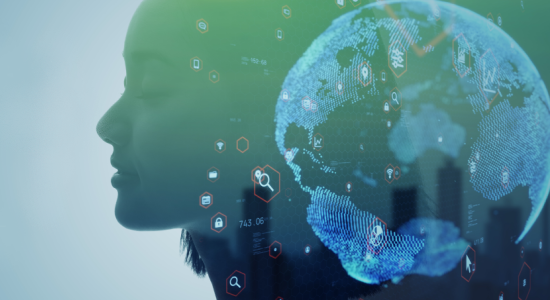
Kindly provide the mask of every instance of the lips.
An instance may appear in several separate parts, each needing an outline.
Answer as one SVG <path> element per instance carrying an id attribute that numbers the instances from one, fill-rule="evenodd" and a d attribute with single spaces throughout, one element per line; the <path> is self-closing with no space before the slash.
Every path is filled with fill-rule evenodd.
<path id="1" fill-rule="evenodd" d="M 132 186 L 139 185 L 140 181 L 140 178 L 136 172 L 132 170 L 134 169 L 123 165 L 119 162 L 112 158 L 111 157 L 111 162 L 112 166 L 118 170 L 112 177 L 111 180 L 112 186 L 117 189 L 120 188 Z"/>
<path id="2" fill-rule="evenodd" d="M 113 187 L 119 189 L 117 188 L 129 187 L 127 186 L 138 185 L 140 182 L 140 177 L 135 174 L 126 173 L 122 173 L 119 171 L 112 176 L 111 181 Z"/>

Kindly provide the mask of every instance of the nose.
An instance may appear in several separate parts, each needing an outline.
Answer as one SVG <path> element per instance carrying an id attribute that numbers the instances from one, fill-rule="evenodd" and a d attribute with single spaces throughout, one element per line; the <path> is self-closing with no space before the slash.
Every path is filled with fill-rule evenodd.
<path id="1" fill-rule="evenodd" d="M 124 104 L 122 98 L 105 113 L 96 126 L 96 132 L 102 140 L 114 146 L 118 146 L 120 147 L 128 144 L 131 139 L 131 126 L 129 114 L 129 109 L 123 109 Z"/>

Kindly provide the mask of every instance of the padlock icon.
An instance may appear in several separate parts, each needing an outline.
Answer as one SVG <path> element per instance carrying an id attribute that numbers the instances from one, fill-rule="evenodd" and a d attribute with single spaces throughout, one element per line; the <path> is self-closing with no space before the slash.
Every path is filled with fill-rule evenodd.
<path id="1" fill-rule="evenodd" d="M 284 91 L 282 97 L 283 100 L 288 100 L 289 98 L 288 92 L 286 91 Z"/>
<path id="2" fill-rule="evenodd" d="M 221 218 L 222 217 L 218 217 L 215 222 L 215 228 L 222 228 L 223 226 L 223 222 Z"/>
<path id="3" fill-rule="evenodd" d="M 384 111 L 388 112 L 389 110 L 389 106 L 388 102 L 385 102 L 384 105 Z"/>

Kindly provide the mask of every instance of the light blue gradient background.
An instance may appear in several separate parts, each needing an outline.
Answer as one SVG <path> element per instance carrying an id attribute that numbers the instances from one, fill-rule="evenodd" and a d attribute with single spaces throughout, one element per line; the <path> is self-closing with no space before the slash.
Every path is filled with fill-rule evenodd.
<path id="1" fill-rule="evenodd" d="M 110 178 L 115 171 L 109 163 L 112 148 L 100 140 L 95 132 L 95 125 L 104 112 L 115 102 L 123 91 L 124 63 L 122 56 L 124 39 L 131 17 L 141 0 L 106 1 L 59 0 L 47 1 L 0 1 L 0 135 L 2 139 L 0 156 L 0 299 L 215 299 L 208 278 L 198 279 L 183 262 L 183 257 L 179 255 L 179 231 L 147 232 L 134 232 L 120 226 L 113 215 L 117 191 L 110 186 Z"/>

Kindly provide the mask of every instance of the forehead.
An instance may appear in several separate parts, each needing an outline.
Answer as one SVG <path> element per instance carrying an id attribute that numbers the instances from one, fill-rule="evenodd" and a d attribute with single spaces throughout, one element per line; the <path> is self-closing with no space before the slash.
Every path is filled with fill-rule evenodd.
<path id="1" fill-rule="evenodd" d="M 144 55 L 147 56 L 161 57 L 172 63 L 181 64 L 183 59 L 181 54 L 185 47 L 184 39 L 184 15 L 181 8 L 176 1 L 156 0 L 146 0 L 139 6 L 130 23 L 126 37 L 123 55 L 128 60 L 134 60 Z"/>

